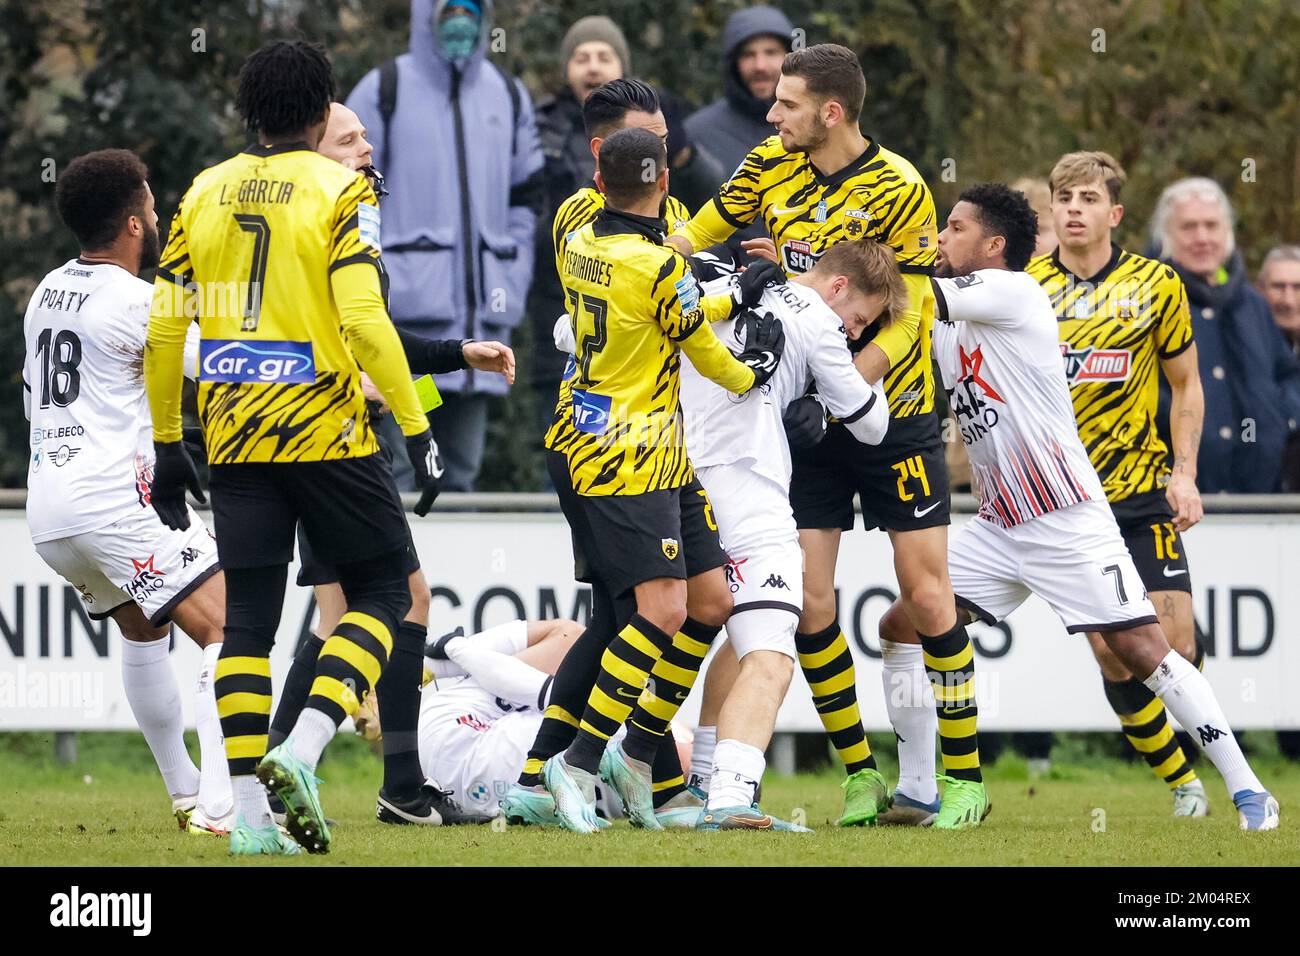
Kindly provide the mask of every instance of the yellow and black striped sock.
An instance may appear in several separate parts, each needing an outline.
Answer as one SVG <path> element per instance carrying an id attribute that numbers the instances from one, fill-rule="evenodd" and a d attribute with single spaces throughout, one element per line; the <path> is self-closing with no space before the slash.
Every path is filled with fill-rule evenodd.
<path id="1" fill-rule="evenodd" d="M 544 712 L 542 721 L 518 781 L 519 785 L 530 787 L 540 785 L 542 767 L 546 760 L 562 751 L 572 743 L 580 721 L 564 707 L 556 703 L 551 703 Z"/>
<path id="2" fill-rule="evenodd" d="M 566 752 L 565 759 L 569 765 L 595 773 L 605 746 L 631 712 L 643 689 L 655 664 L 671 644 L 671 638 L 639 614 L 633 614 L 629 622 L 603 653 L 600 669 L 573 743 Z"/>
<path id="3" fill-rule="evenodd" d="M 1131 746 L 1142 756 L 1158 777 L 1165 781 L 1171 789 L 1195 781 L 1197 777 L 1171 727 L 1164 704 L 1137 677 L 1121 682 L 1104 681 L 1105 696 L 1119 719 L 1125 736 Z"/>
<path id="4" fill-rule="evenodd" d="M 272 701 L 272 688 L 268 647 L 260 641 L 250 640 L 236 631 L 226 636 L 215 672 L 214 690 L 230 775 L 235 776 L 251 775 L 266 752 Z"/>
<path id="5" fill-rule="evenodd" d="M 389 626 L 379 619 L 365 612 L 349 610 L 342 617 L 320 651 L 316 673 L 306 707 L 323 712 L 338 724 L 347 716 L 354 714 L 364 694 L 374 686 L 386 664 L 393 645 L 393 634 Z"/>
<path id="6" fill-rule="evenodd" d="M 652 776 L 653 806 L 658 809 L 678 794 L 684 792 L 686 788 L 684 772 L 671 725 L 665 733 L 655 754 L 651 768 Z"/>
<path id="7" fill-rule="evenodd" d="M 825 730 L 844 765 L 847 773 L 851 775 L 861 770 L 876 767 L 862 724 L 856 691 L 856 673 L 851 651 L 839 625 L 837 621 L 823 630 L 813 633 L 796 633 L 795 637 L 800 666 L 812 693 L 814 704 Z"/>
<path id="8" fill-rule="evenodd" d="M 722 627 L 706 625 L 688 618 L 673 638 L 671 644 L 652 668 L 649 678 L 628 720 L 628 732 L 623 745 L 628 756 L 651 764 L 668 728 L 694 684 L 711 643 Z"/>
<path id="9" fill-rule="evenodd" d="M 956 779 L 982 781 L 977 734 L 977 714 L 973 649 L 965 627 L 960 622 L 946 633 L 935 636 L 920 635 L 925 666 L 934 690 L 939 727 L 942 758 L 945 774 Z"/>

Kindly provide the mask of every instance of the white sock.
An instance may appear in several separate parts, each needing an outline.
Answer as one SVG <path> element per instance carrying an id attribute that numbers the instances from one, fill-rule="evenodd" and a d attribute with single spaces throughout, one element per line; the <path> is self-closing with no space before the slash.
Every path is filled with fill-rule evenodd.
<path id="1" fill-rule="evenodd" d="M 311 768 L 315 769 L 325 748 L 337 732 L 337 726 L 331 718 L 322 711 L 306 706 L 301 713 L 290 734 L 293 753 Z"/>
<path id="2" fill-rule="evenodd" d="M 229 813 L 233 805 L 233 792 L 214 692 L 215 673 L 222 643 L 215 643 L 204 648 L 199 676 L 196 709 L 196 726 L 201 754 L 198 806 L 209 818 L 218 819 Z"/>
<path id="3" fill-rule="evenodd" d="M 199 789 L 200 775 L 185 746 L 183 734 L 184 730 L 180 693 L 169 659 L 169 637 L 150 642 L 122 641 L 122 663 L 123 687 L 134 716 L 150 748 L 171 798 L 196 795 Z"/>
<path id="4" fill-rule="evenodd" d="M 765 769 L 764 753 L 757 748 L 733 739 L 722 739 L 716 746 L 713 771 L 707 804 L 708 809 L 718 809 L 730 807 L 749 807 L 753 803 L 756 790 Z"/>
<path id="5" fill-rule="evenodd" d="M 1265 789 L 1250 767 L 1206 678 L 1190 663 L 1172 649 L 1144 683 L 1165 705 L 1168 710 L 1198 744 L 1222 776 L 1230 794 L 1246 791 L 1259 792 Z"/>
<path id="6" fill-rule="evenodd" d="M 925 670 L 922 646 L 881 639 L 882 675 L 887 712 L 898 741 L 899 773 L 898 790 L 921 803 L 931 803 L 938 798 L 935 776 L 935 743 L 938 731 L 938 721 L 932 685 Z"/>
<path id="7" fill-rule="evenodd" d="M 695 730 L 692 748 L 692 758 L 687 781 L 688 785 L 707 792 L 710 785 L 713 772 L 714 756 L 717 745 L 717 726 L 700 726 Z"/>
<path id="8" fill-rule="evenodd" d="M 426 657 L 424 661 L 425 668 L 438 680 L 466 676 L 466 671 L 454 661 L 448 660 L 438 660 Z"/>
<path id="9" fill-rule="evenodd" d="M 247 826 L 260 829 L 275 824 L 265 789 L 253 774 L 235 776 L 231 778 L 235 807 L 239 818 Z"/>

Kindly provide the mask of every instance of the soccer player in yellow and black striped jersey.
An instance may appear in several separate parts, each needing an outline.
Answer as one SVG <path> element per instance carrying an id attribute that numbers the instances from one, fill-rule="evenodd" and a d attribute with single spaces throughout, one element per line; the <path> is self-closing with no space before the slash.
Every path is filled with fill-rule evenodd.
<path id="1" fill-rule="evenodd" d="M 331 839 L 316 792 L 314 766 L 338 725 L 379 677 L 411 600 L 405 579 L 409 531 L 393 479 L 378 452 L 360 384 L 360 362 L 395 412 L 427 497 L 436 491 L 436 452 L 395 330 L 384 307 L 379 280 L 379 211 L 373 190 L 362 176 L 313 151 L 325 128 L 335 82 L 324 50 L 300 41 L 280 41 L 251 54 L 241 70 L 237 106 L 259 143 L 198 175 L 180 203 L 157 276 L 145 361 L 157 459 L 151 500 L 166 524 L 184 525 L 184 487 L 198 491 L 193 465 L 181 446 L 180 387 L 185 329 L 196 316 L 200 326 L 199 410 L 209 457 L 216 539 L 227 582 L 227 636 L 216 672 L 215 693 L 235 790 L 237 821 L 231 840 L 232 853 L 325 852 Z M 321 650 L 310 698 L 287 741 L 265 754 L 271 703 L 270 659 L 298 520 L 317 554 L 337 565 L 349 607 Z M 286 827 L 297 845 L 279 836 L 261 785 L 271 787 L 286 804 Z"/>
<path id="2" fill-rule="evenodd" d="M 1055 252 L 1033 260 L 1027 270 L 1049 294 L 1057 315 L 1062 352 L 1080 434 L 1171 646 L 1199 667 L 1203 657 L 1194 622 L 1189 569 L 1180 534 L 1199 522 L 1203 512 L 1195 477 L 1204 404 L 1186 294 L 1181 279 L 1167 265 L 1120 249 L 1110 238 L 1125 212 L 1118 199 L 1126 175 L 1116 160 L 1103 151 L 1069 153 L 1058 161 L 1050 177 L 1052 215 L 1060 246 Z M 1175 816 L 1202 816 L 1208 811 L 1205 792 L 1170 726 L 1163 703 L 1107 649 L 1100 634 L 1088 634 L 1103 675 L 1107 699 L 1119 717 L 1128 740 L 1173 791 Z M 1174 446 L 1172 461 L 1157 424 L 1158 378 L 1162 372 L 1171 385 L 1170 435 Z"/>
<path id="3" fill-rule="evenodd" d="M 855 53 L 840 45 L 820 44 L 787 54 L 769 118 L 779 133 L 753 149 L 710 203 L 699 210 L 676 242 L 684 252 L 725 239 L 732 231 L 761 217 L 776 245 L 778 260 L 789 274 L 805 272 L 829 246 L 842 239 L 873 238 L 893 248 L 909 292 L 910 308 L 867 344 L 855 361 L 869 382 L 883 380 L 892 410 L 889 432 L 879 447 L 857 443 L 842 425 L 832 425 L 818 446 L 795 454 L 790 497 L 805 554 L 804 609 L 797 636 L 800 661 L 824 725 L 849 773 L 841 825 L 869 825 L 888 804 L 888 788 L 877 770 L 861 726 L 853 660 L 837 619 L 834 577 L 840 534 L 854 526 L 853 498 L 859 496 L 866 528 L 880 527 L 890 534 L 903 606 L 922 640 L 932 681 L 953 682 L 944 662 L 964 660 L 971 643 L 956 613 L 947 571 L 948 479 L 936 416 L 930 352 L 935 300 L 929 282 L 938 249 L 935 210 L 929 189 L 909 161 L 861 134 L 858 123 L 865 95 L 865 80 Z M 944 723 L 944 765 L 949 777 L 961 781 L 952 791 L 948 815 L 955 813 L 962 793 L 983 793 L 971 702 L 951 724 Z M 919 778 L 905 782 L 907 795 L 926 806 L 939 804 L 934 781 Z M 907 666 L 923 667 L 919 649 Z"/>
<path id="4" fill-rule="evenodd" d="M 565 827 L 582 832 L 595 832 L 594 787 L 599 763 L 638 826 L 661 829 L 654 812 L 650 764 L 664 731 L 644 726 L 634 747 L 635 722 L 625 746 L 605 748 L 610 738 L 628 716 L 686 620 L 687 592 L 684 552 L 700 551 L 710 562 L 709 616 L 725 620 L 731 604 L 722 569 L 726 562 L 714 524 L 687 526 L 684 499 L 703 496 L 684 448 L 678 374 L 683 351 L 700 373 L 738 395 L 765 383 L 775 369 L 784 343 L 779 323 L 769 316 L 749 318 L 743 351 L 734 357 L 715 335 L 700 305 L 700 293 L 685 258 L 664 245 L 665 224 L 659 216 L 668 183 L 666 150 L 662 139 L 646 129 L 623 129 L 601 143 L 596 177 L 607 204 L 592 223 L 563 238 L 561 279 L 569 302 L 577 365 L 571 412 L 579 438 L 566 452 L 569 473 L 586 521 L 584 548 L 613 595 L 633 594 L 636 611 L 602 655 L 601 668 L 572 746 L 543 764 L 542 781 L 555 799 L 556 816 Z"/>
<path id="5" fill-rule="evenodd" d="M 565 451 L 582 437 L 574 423 L 571 389 L 578 370 L 571 358 L 560 385 L 552 424 L 545 437 L 547 468 L 573 535 L 576 579 L 592 585 L 591 621 L 556 675 L 549 705 L 518 782 L 502 801 L 508 819 L 520 822 L 548 822 L 553 820 L 553 800 L 541 787 L 540 771 L 545 761 L 571 745 L 583 710 L 599 673 L 601 655 L 631 615 L 630 595 L 618 601 L 606 585 L 598 562 L 589 561 L 583 542 L 590 537 L 568 467 Z M 594 159 L 598 159 L 600 146 L 609 134 L 625 128 L 645 129 L 666 140 L 667 128 L 655 90 L 638 80 L 619 78 L 596 88 L 583 102 L 583 116 Z M 698 593 L 691 603 L 696 616 L 686 618 L 661 662 L 661 668 L 677 666 L 694 673 L 725 620 L 725 608 L 710 617 L 701 610 L 715 602 L 699 601 L 698 594 L 715 565 L 708 549 L 685 549 L 683 553 L 688 589 Z M 661 734 L 652 764 L 655 814 L 669 825 L 694 825 L 702 802 L 686 793 L 685 779 L 668 723 L 662 716 L 642 721 Z M 562 202 L 551 225 L 557 275 L 563 275 L 567 239 L 594 221 L 605 206 L 605 198 L 593 180 Z M 704 495 L 690 494 L 683 497 L 683 526 L 708 532 L 708 502 Z M 665 196 L 661 214 L 670 233 L 689 221 L 689 211 L 674 197 Z M 731 309 L 729 299 L 716 304 L 709 298 L 700 300 L 707 318 L 714 307 Z"/>

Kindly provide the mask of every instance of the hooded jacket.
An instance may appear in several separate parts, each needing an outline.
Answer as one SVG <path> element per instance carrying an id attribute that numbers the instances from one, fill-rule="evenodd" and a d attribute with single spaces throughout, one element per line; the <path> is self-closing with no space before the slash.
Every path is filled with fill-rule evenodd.
<path id="1" fill-rule="evenodd" d="M 755 37 L 771 35 L 782 38 L 788 50 L 793 27 L 784 13 L 770 6 L 757 6 L 738 11 L 729 17 L 723 30 L 724 64 L 724 96 L 687 117 L 686 128 L 696 147 L 708 154 L 730 175 L 739 165 L 749 151 L 773 133 L 773 126 L 764 119 L 774 101 L 756 99 L 741 80 L 737 64 L 738 52 L 744 44 Z"/>
<path id="2" fill-rule="evenodd" d="M 485 59 L 492 26 L 493 0 L 480 0 L 483 12 L 477 49 L 463 63 L 446 60 L 437 42 L 436 25 L 448 0 L 412 0 L 410 51 L 397 57 L 397 104 L 388 137 L 393 155 L 385 155 L 383 122 L 379 107 L 380 69 L 367 72 L 346 100 L 364 124 L 374 148 L 374 165 L 383 171 L 393 195 L 383 208 L 381 235 L 384 259 L 391 281 L 391 313 L 398 326 L 431 338 L 510 340 L 513 328 L 521 321 L 534 263 L 535 194 L 542 163 L 531 99 L 517 78 L 508 78 Z M 505 393 L 503 378 L 465 370 L 437 377 L 440 390 Z M 518 112 L 516 116 L 507 82 L 517 86 Z"/>
<path id="3" fill-rule="evenodd" d="M 1285 445 L 1300 421 L 1300 368 L 1279 329 L 1263 296 L 1247 282 L 1241 252 L 1235 251 L 1227 264 L 1227 281 L 1215 287 L 1170 261 L 1186 285 L 1205 401 L 1205 417 L 1197 464 L 1197 485 L 1202 492 L 1270 493 L 1279 490 Z M 1171 399 L 1170 388 L 1162 376 L 1159 421 L 1168 444 L 1168 411 Z"/>

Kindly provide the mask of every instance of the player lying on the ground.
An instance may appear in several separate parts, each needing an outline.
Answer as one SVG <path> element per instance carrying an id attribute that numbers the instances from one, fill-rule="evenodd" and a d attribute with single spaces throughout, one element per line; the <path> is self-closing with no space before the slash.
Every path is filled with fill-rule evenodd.
<path id="1" fill-rule="evenodd" d="M 1057 338 L 1057 319 L 1047 294 L 1024 270 L 1038 235 L 1036 218 L 1023 195 L 997 183 L 965 190 L 939 237 L 939 276 L 934 282 L 939 318 L 935 328 L 934 352 L 969 454 L 980 497 L 979 514 L 952 540 L 948 561 L 957 601 L 965 617 L 995 624 L 1036 593 L 1054 609 L 1070 633 L 1099 632 L 1111 652 L 1191 731 L 1222 776 L 1238 810 L 1242 830 L 1276 829 L 1280 808 L 1250 767 L 1206 678 L 1167 642 L 1077 431 Z M 917 701 L 918 694 L 894 694 L 887 687 L 886 704 L 899 739 L 900 765 L 933 765 L 934 710 Z M 881 634 L 896 643 L 917 644 L 918 638 L 896 601 L 881 621 Z M 971 698 L 972 686 L 935 686 L 938 705 Z M 922 685 L 918 660 L 911 686 Z M 895 800 L 911 797 L 901 785 Z M 965 660 L 950 663 L 962 670 Z"/>
<path id="2" fill-rule="evenodd" d="M 785 331 L 785 351 L 775 375 L 761 388 L 738 398 L 702 376 L 687 362 L 682 369 L 682 396 L 687 450 L 711 502 L 721 541 L 730 559 L 727 573 L 734 604 L 726 625 L 731 646 L 741 665 L 727 693 L 715 728 L 717 742 L 702 829 L 803 829 L 773 818 L 753 806 L 777 712 L 789 686 L 796 657 L 794 636 L 802 608 L 802 554 L 789 502 L 790 455 L 783 418 L 795 402 L 805 405 L 820 432 L 829 411 L 859 441 L 878 444 L 888 428 L 888 405 L 880 384 L 868 385 L 853 364 L 845 342 L 906 305 L 906 293 L 891 250 L 869 239 L 833 245 L 811 271 L 765 291 L 755 309 L 776 316 Z M 712 324 L 720 340 L 741 347 L 743 323 L 731 318 Z M 706 295 L 728 295 L 739 280 L 734 274 L 704 282 Z M 556 326 L 557 346 L 571 350 L 570 324 L 562 319 Z M 682 689 L 655 684 L 655 697 L 680 694 Z M 816 393 L 802 399 L 815 381 Z"/>
<path id="3" fill-rule="evenodd" d="M 80 255 L 49 273 L 36 288 L 25 315 L 24 408 L 33 428 L 26 514 L 34 545 L 43 560 L 79 591 L 91 619 L 113 618 L 122 633 L 123 686 L 129 703 L 160 770 L 181 828 L 197 833 L 225 833 L 230 829 L 233 800 L 213 688 L 225 617 L 225 587 L 213 539 L 192 509 L 188 531 L 167 528 L 149 504 L 154 455 L 142 372 L 152 287 L 137 276 L 159 262 L 157 215 L 144 164 L 129 150 L 96 151 L 74 159 L 59 177 L 55 198 L 60 217 L 78 239 Z M 195 767 L 184 745 L 180 695 L 169 657 L 171 623 L 178 625 L 203 651 L 195 710 L 202 770 Z M 194 378 L 198 349 L 198 327 L 191 325 L 185 343 L 185 375 Z"/>
<path id="4" fill-rule="evenodd" d="M 383 781 L 377 797 L 376 817 L 381 823 L 461 823 L 459 806 L 435 787 L 426 785 L 416 751 L 415 729 L 418 718 L 420 661 L 427 635 L 430 592 L 412 541 L 408 543 L 406 566 L 412 605 L 395 634 L 393 649 L 376 689 L 385 724 Z M 337 566 L 318 557 L 300 523 L 298 533 L 300 569 L 296 580 L 300 586 L 313 586 L 319 616 L 313 634 L 297 649 L 271 723 L 267 749 L 273 749 L 288 737 L 309 696 L 321 650 L 347 608 Z M 438 374 L 468 367 L 501 374 L 513 385 L 515 368 L 513 350 L 501 343 L 430 339 L 397 329 L 412 374 Z M 372 149 L 357 115 L 342 103 L 331 103 L 328 122 L 317 152 L 366 175 L 379 198 L 387 194 L 382 175 L 371 165 Z M 389 411 L 380 394 L 364 371 L 360 377 L 372 418 Z M 376 259 L 384 301 L 388 302 L 388 276 L 381 257 Z M 278 798 L 271 797 L 272 810 L 283 813 Z M 381 445 L 380 455 L 391 462 L 390 449 Z"/>
<path id="5" fill-rule="evenodd" d="M 1195 480 L 1204 401 L 1186 291 L 1177 273 L 1166 264 L 1120 249 L 1111 238 L 1125 211 L 1119 200 L 1126 174 L 1117 162 L 1105 152 L 1075 152 L 1062 157 L 1050 173 L 1051 211 L 1060 245 L 1055 253 L 1035 259 L 1026 269 L 1051 296 L 1078 428 L 1167 640 L 1198 669 L 1205 658 L 1193 615 L 1190 572 L 1181 535 L 1201 519 L 1203 508 Z M 1118 716 L 1128 741 L 1173 792 L 1174 816 L 1203 816 L 1209 812 L 1205 789 L 1185 755 L 1159 699 L 1114 656 L 1099 633 L 1086 635 L 1102 672 L 1106 699 Z M 1162 377 L 1172 389 L 1168 425 L 1172 454 L 1155 422 L 1159 411 L 1159 382 Z"/>

